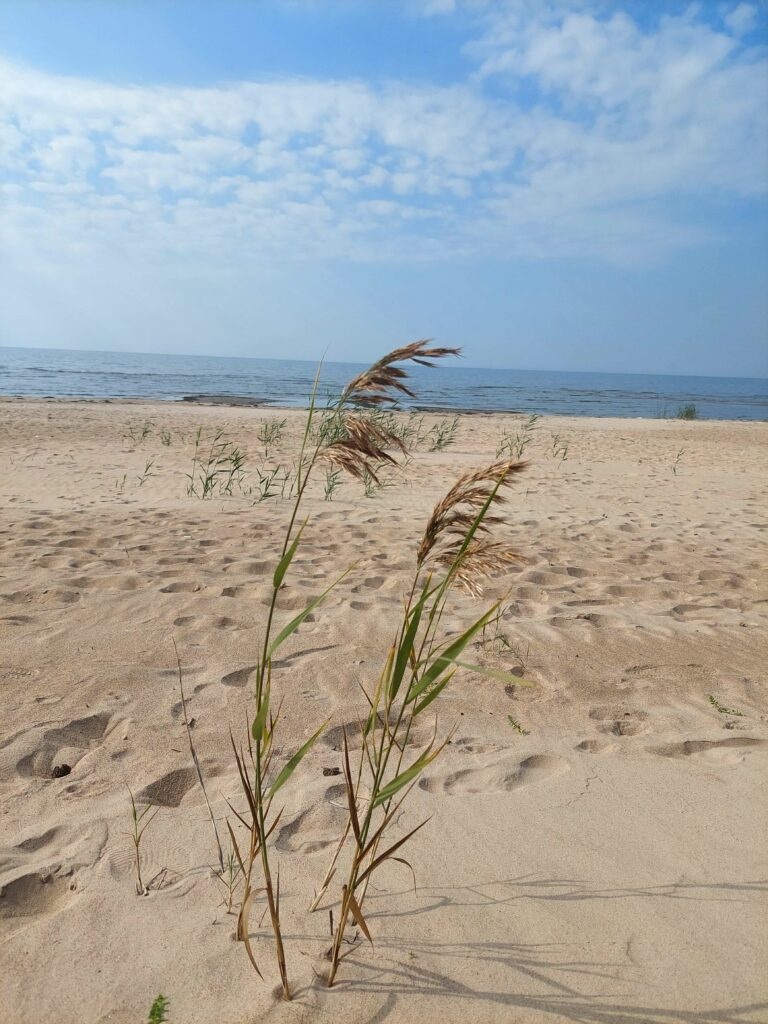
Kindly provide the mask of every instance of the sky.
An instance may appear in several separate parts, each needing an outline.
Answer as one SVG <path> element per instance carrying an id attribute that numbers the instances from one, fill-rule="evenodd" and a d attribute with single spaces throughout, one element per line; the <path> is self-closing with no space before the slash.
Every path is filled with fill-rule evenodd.
<path id="1" fill-rule="evenodd" d="M 768 376 L 768 7 L 767 3 L 569 0 L 2 0 L 0 15 L 0 345 L 42 347 L 363 361 L 422 336 L 463 347 L 468 365 L 530 369 Z"/>

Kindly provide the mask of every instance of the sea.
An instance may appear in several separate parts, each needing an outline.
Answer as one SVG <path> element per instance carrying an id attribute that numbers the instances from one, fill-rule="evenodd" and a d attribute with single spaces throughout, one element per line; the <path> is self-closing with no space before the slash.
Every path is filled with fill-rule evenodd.
<path id="1" fill-rule="evenodd" d="M 432 369 L 412 367 L 412 386 L 416 399 L 402 398 L 401 407 L 425 410 L 483 411 L 612 417 L 674 417 L 684 405 L 695 405 L 698 418 L 732 420 L 768 420 L 768 379 L 494 369 L 467 366 L 461 360 Z M 178 355 L 0 347 L 0 396 L 105 399 L 146 399 L 172 401 L 211 399 L 227 402 L 301 407 L 307 404 L 318 364 L 309 361 L 190 355 Z M 320 398 L 330 397 L 367 364 L 325 362 L 322 368 Z"/>

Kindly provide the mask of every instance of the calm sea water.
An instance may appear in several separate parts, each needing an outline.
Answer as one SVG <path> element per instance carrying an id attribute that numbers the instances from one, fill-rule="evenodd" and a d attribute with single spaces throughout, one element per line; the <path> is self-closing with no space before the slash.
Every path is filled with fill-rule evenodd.
<path id="1" fill-rule="evenodd" d="M 647 417 L 674 415 L 682 404 L 693 402 L 701 418 L 768 420 L 768 379 L 525 371 L 471 368 L 460 363 L 431 370 L 414 367 L 413 378 L 418 401 L 401 403 L 421 408 L 528 412 L 598 416 Z M 276 405 L 305 406 L 317 365 L 306 361 L 203 356 L 160 355 L 67 350 L 0 348 L 0 395 L 180 400 L 190 396 L 236 396 L 260 399 Z M 363 367 L 356 364 L 328 363 L 323 367 L 323 393 L 331 393 Z"/>

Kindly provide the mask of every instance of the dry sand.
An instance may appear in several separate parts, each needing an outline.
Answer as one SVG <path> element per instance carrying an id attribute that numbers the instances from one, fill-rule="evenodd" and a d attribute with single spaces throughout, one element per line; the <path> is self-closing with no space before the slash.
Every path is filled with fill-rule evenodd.
<path id="1" fill-rule="evenodd" d="M 503 629 L 517 654 L 497 642 L 478 646 L 473 656 L 489 666 L 526 669 L 532 690 L 458 675 L 441 701 L 440 727 L 459 723 L 452 743 L 413 795 L 399 828 L 433 817 L 409 845 L 418 887 L 398 864 L 382 872 L 367 904 L 376 951 L 362 944 L 343 966 L 338 987 L 328 992 L 314 978 L 328 944 L 328 912 L 305 913 L 343 816 L 340 782 L 321 771 L 339 765 L 339 725 L 355 721 L 364 704 L 357 683 L 372 683 L 391 636 L 425 516 L 458 471 L 490 461 L 502 430 L 521 424 L 512 416 L 463 416 L 456 442 L 447 452 L 419 453 L 397 483 L 369 499 L 347 482 L 328 503 L 317 490 L 307 505 L 313 517 L 278 606 L 286 619 L 351 562 L 351 574 L 283 650 L 276 681 L 285 699 L 286 742 L 297 743 L 330 715 L 333 727 L 294 776 L 276 838 L 294 1003 L 279 1002 L 268 932 L 251 915 L 266 985 L 251 970 L 210 869 L 216 853 L 184 737 L 171 638 L 176 638 L 184 667 L 193 732 L 219 816 L 238 794 L 226 729 L 241 729 L 249 704 L 249 681 L 287 501 L 252 503 L 237 495 L 203 502 L 185 493 L 194 429 L 222 427 L 259 462 L 256 430 L 265 417 L 289 420 L 277 460 L 295 454 L 301 419 L 297 412 L 120 403 L 6 401 L 0 403 L 0 800 L 0 1020 L 5 1024 L 140 1024 L 159 991 L 169 996 L 172 1024 L 244 1024 L 255 1021 L 375 1024 L 522 1022 L 755 1022 L 768 1020 L 766 880 L 766 500 L 768 424 L 551 418 L 538 422 L 530 469 L 509 497 L 509 531 L 531 561 L 488 586 L 487 598 L 511 592 Z M 127 786 L 162 807 L 145 838 L 146 877 L 156 876 L 150 896 L 134 895 Z M 478 606 L 459 596 L 447 627 L 455 630 Z M 567 461 L 552 458 L 552 434 L 568 440 Z M 152 432 L 138 444 L 123 435 L 148 421 Z M 66 761 L 74 768 L 67 778 L 50 779 L 51 767 Z M 708 695 L 742 716 L 718 713 Z"/>

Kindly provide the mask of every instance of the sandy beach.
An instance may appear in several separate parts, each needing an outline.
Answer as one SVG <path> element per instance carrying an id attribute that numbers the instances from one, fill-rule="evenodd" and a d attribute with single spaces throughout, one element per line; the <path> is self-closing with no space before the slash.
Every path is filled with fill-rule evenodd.
<path id="1" fill-rule="evenodd" d="M 446 629 L 456 631 L 493 600 L 505 599 L 499 627 L 474 644 L 471 660 L 533 681 L 528 689 L 460 672 L 440 699 L 438 729 L 454 736 L 404 806 L 401 833 L 432 817 L 408 845 L 417 888 L 406 868 L 394 863 L 377 875 L 366 906 L 375 949 L 360 941 L 330 991 L 320 983 L 335 889 L 313 915 L 306 912 L 344 822 L 344 790 L 339 777 L 341 726 L 357 723 L 393 638 L 426 517 L 458 473 L 493 461 L 502 434 L 522 430 L 524 419 L 503 414 L 462 416 L 452 445 L 434 452 L 424 442 L 372 497 L 348 479 L 325 501 L 320 475 L 306 503 L 310 521 L 277 603 L 286 621 L 350 565 L 350 573 L 280 651 L 274 685 L 283 698 L 284 741 L 293 750 L 327 718 L 330 726 L 291 779 L 272 849 L 283 879 L 282 910 L 294 1001 L 280 1001 L 268 923 L 256 903 L 251 930 L 266 982 L 251 969 L 214 871 L 215 845 L 185 736 L 173 642 L 181 658 L 194 740 L 221 827 L 239 790 L 227 731 L 244 732 L 252 706 L 249 686 L 289 500 L 278 493 L 261 500 L 264 475 L 295 458 L 304 424 L 301 411 L 164 403 L 7 400 L 0 402 L 0 1016 L 3 1024 L 140 1024 L 158 992 L 168 996 L 171 1024 L 242 1024 L 259 1021 L 353 1024 L 552 1024 L 556 1022 L 750 1024 L 768 1020 L 768 856 L 767 574 L 768 430 L 767 423 L 546 417 L 536 421 L 525 455 L 531 463 L 509 492 L 504 530 L 527 560 L 492 580 L 479 602 L 457 594 Z M 232 494 L 187 494 L 197 429 L 207 442 L 221 429 L 247 460 Z M 135 893 L 128 786 L 142 803 L 160 807 L 141 846 L 150 894 Z M 265 422 L 286 422 L 267 460 L 259 436 Z M 424 416 L 426 434 L 444 416 Z"/>

